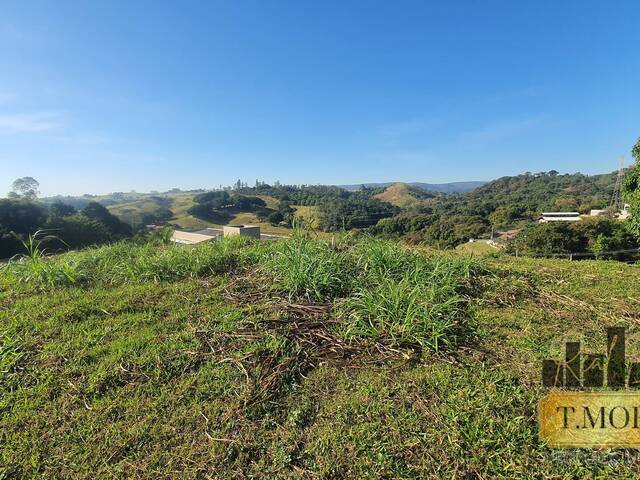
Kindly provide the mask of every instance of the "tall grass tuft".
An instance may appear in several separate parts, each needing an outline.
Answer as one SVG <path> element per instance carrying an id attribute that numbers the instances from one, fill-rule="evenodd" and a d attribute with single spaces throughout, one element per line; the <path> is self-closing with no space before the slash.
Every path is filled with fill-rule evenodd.
<path id="1" fill-rule="evenodd" d="M 72 266 L 55 262 L 49 255 L 45 245 L 51 241 L 62 242 L 58 237 L 49 234 L 44 230 L 38 230 L 33 234 L 29 234 L 25 240 L 21 240 L 25 253 L 17 255 L 11 259 L 5 268 L 10 270 L 12 278 L 19 283 L 34 285 L 41 287 L 53 287 L 59 285 L 69 285 L 74 283 L 79 276 Z"/>
<path id="2" fill-rule="evenodd" d="M 274 275 L 278 288 L 284 290 L 290 299 L 303 298 L 309 301 L 326 301 L 332 298 L 342 296 L 350 291 L 355 272 L 355 266 L 349 255 L 344 252 L 339 251 L 322 241 L 316 240 L 308 240 L 302 237 L 296 237 L 287 241 L 276 243 L 261 259 L 261 264 Z"/>
<path id="3" fill-rule="evenodd" d="M 426 349 L 435 350 L 457 343 L 469 330 L 465 318 L 466 301 L 462 294 L 469 278 L 484 271 L 481 264 L 470 258 L 441 255 L 426 256 L 404 248 L 397 243 L 371 238 L 355 240 L 342 238 L 331 242 L 296 238 L 275 244 L 271 251 L 262 256 L 261 263 L 274 277 L 276 287 L 287 294 L 290 299 L 303 299 L 307 301 L 336 301 L 336 313 L 343 321 L 338 329 L 345 338 L 367 337 L 396 344 L 417 344 Z"/>
<path id="4" fill-rule="evenodd" d="M 357 278 L 353 294 L 340 303 L 339 314 L 345 321 L 341 332 L 347 337 L 361 336 L 389 340 L 395 344 L 412 343 L 428 349 L 436 350 L 457 343 L 468 329 L 465 320 L 465 302 L 461 292 L 470 276 L 483 273 L 482 265 L 468 258 L 437 256 L 429 257 L 405 250 L 397 244 L 376 239 L 365 239 L 354 246 L 353 252 L 360 274 Z"/>
<path id="5" fill-rule="evenodd" d="M 193 247 L 177 245 L 160 246 L 152 244 L 137 245 L 129 242 L 121 242 L 110 245 L 86 249 L 54 257 L 47 257 L 40 255 L 12 260 L 5 267 L 5 275 L 12 281 L 25 284 L 38 289 L 72 285 L 92 286 L 98 284 L 102 285 L 168 281 L 191 277 L 200 277 L 227 272 L 245 261 L 245 248 L 252 243 L 245 238 L 237 237 L 215 242 L 207 242 Z"/>
<path id="6" fill-rule="evenodd" d="M 23 258 L 12 261 L 4 268 L 6 275 L 0 276 L 0 283 L 5 278 L 41 289 L 69 285 L 113 285 L 170 281 L 221 274 L 240 266 L 257 264 L 272 276 L 274 288 L 288 297 L 290 301 L 334 302 L 336 315 L 342 321 L 337 331 L 345 338 L 366 337 L 395 344 L 417 344 L 426 349 L 435 350 L 456 344 L 469 330 L 465 315 L 466 303 L 463 293 L 470 277 L 484 272 L 481 264 L 471 258 L 438 254 L 427 255 L 406 249 L 395 243 L 371 238 L 339 238 L 329 242 L 297 236 L 287 240 L 260 243 L 239 236 L 194 246 L 122 243 L 94 248 L 47 258 L 36 240 Z"/>

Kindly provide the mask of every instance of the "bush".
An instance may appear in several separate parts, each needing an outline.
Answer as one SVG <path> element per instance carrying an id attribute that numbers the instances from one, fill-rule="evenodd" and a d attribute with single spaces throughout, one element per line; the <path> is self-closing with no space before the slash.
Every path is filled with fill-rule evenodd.
<path id="1" fill-rule="evenodd" d="M 510 251 L 517 250 L 522 253 L 538 255 L 595 252 L 595 253 L 612 250 L 638 248 L 638 243 L 629 230 L 626 222 L 608 218 L 595 217 L 573 222 L 554 222 L 532 225 L 520 231 L 515 240 L 507 246 Z"/>
<path id="2" fill-rule="evenodd" d="M 267 219 L 271 224 L 276 225 L 283 221 L 284 220 L 284 216 L 281 212 L 277 211 L 274 212 L 268 215 Z"/>

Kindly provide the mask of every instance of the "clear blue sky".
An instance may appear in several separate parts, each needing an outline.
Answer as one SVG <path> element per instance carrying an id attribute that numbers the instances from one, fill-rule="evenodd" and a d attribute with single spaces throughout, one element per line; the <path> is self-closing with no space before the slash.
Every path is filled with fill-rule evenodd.
<path id="1" fill-rule="evenodd" d="M 0 194 L 5 194 L 14 178 L 28 175 L 39 179 L 43 194 L 213 187 L 242 179 L 252 184 L 257 179 L 290 183 L 350 183 L 380 181 L 440 182 L 487 179 L 528 171 L 556 170 L 597 173 L 614 170 L 621 154 L 630 162 L 629 150 L 640 134 L 640 11 L 639 1 L 348 1 L 101 1 L 0 1 Z"/>

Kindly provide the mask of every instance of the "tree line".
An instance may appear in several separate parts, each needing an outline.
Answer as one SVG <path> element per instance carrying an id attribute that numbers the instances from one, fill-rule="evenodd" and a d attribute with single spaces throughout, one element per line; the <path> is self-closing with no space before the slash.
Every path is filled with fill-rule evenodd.
<path id="1" fill-rule="evenodd" d="M 55 238 L 47 246 L 50 251 L 81 248 L 85 246 L 106 243 L 129 237 L 133 234 L 130 227 L 108 211 L 106 207 L 94 201 L 90 202 L 80 210 L 65 203 L 57 202 L 47 205 L 38 201 L 39 183 L 31 177 L 23 177 L 13 182 L 11 191 L 6 199 L 0 199 L 0 258 L 8 258 L 23 252 L 22 241 L 39 230 L 45 231 Z"/>

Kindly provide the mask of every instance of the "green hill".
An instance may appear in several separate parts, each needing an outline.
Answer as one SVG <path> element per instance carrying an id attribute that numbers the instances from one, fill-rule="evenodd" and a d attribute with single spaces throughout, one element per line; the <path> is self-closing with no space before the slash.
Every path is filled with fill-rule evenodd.
<path id="1" fill-rule="evenodd" d="M 472 209 L 487 215 L 499 207 L 517 207 L 523 211 L 538 212 L 547 210 L 574 211 L 587 212 L 592 208 L 605 208 L 609 206 L 617 174 L 585 175 L 579 173 L 571 174 L 559 174 L 555 172 L 543 172 L 536 174 L 526 174 L 504 177 L 494 180 L 464 195 L 460 201 L 462 209 Z"/>
<path id="2" fill-rule="evenodd" d="M 191 247 L 120 244 L 47 258 L 12 262 L 0 270 L 0 406 L 0 478 L 529 478 L 634 477 L 634 463 L 612 462 L 609 451 L 549 450 L 537 436 L 536 403 L 543 394 L 539 377 L 542 358 L 561 358 L 563 340 L 583 338 L 587 351 L 604 351 L 603 328 L 613 323 L 628 326 L 628 356 L 638 358 L 638 267 L 614 262 L 577 262 L 467 256 L 401 248 L 392 243 L 371 240 L 319 242 L 300 238 L 256 244 L 238 238 Z"/>
<path id="3" fill-rule="evenodd" d="M 173 199 L 168 197 L 152 196 L 148 196 L 134 201 L 116 204 L 108 207 L 109 211 L 134 228 L 138 226 L 151 223 L 167 221 L 175 215 L 172 210 L 173 204 Z"/>
<path id="4" fill-rule="evenodd" d="M 436 197 L 435 195 L 427 192 L 418 187 L 412 186 L 405 183 L 396 183 L 389 186 L 381 193 L 375 195 L 375 198 L 392 204 L 401 208 L 405 208 L 417 205 L 428 199 Z"/>
<path id="5" fill-rule="evenodd" d="M 194 193 L 173 193 L 158 195 L 145 195 L 135 200 L 122 203 L 114 203 L 108 207 L 111 212 L 123 221 L 134 227 L 157 222 L 171 224 L 183 229 L 194 230 L 210 227 L 218 227 L 223 225 L 192 216 L 188 211 L 194 204 Z M 260 226 L 264 233 L 277 234 L 290 234 L 290 229 L 272 225 L 258 217 L 254 212 L 235 211 L 230 214 L 228 223 L 252 224 Z M 268 208 L 277 208 L 278 201 L 271 196 L 261 195 Z"/>

